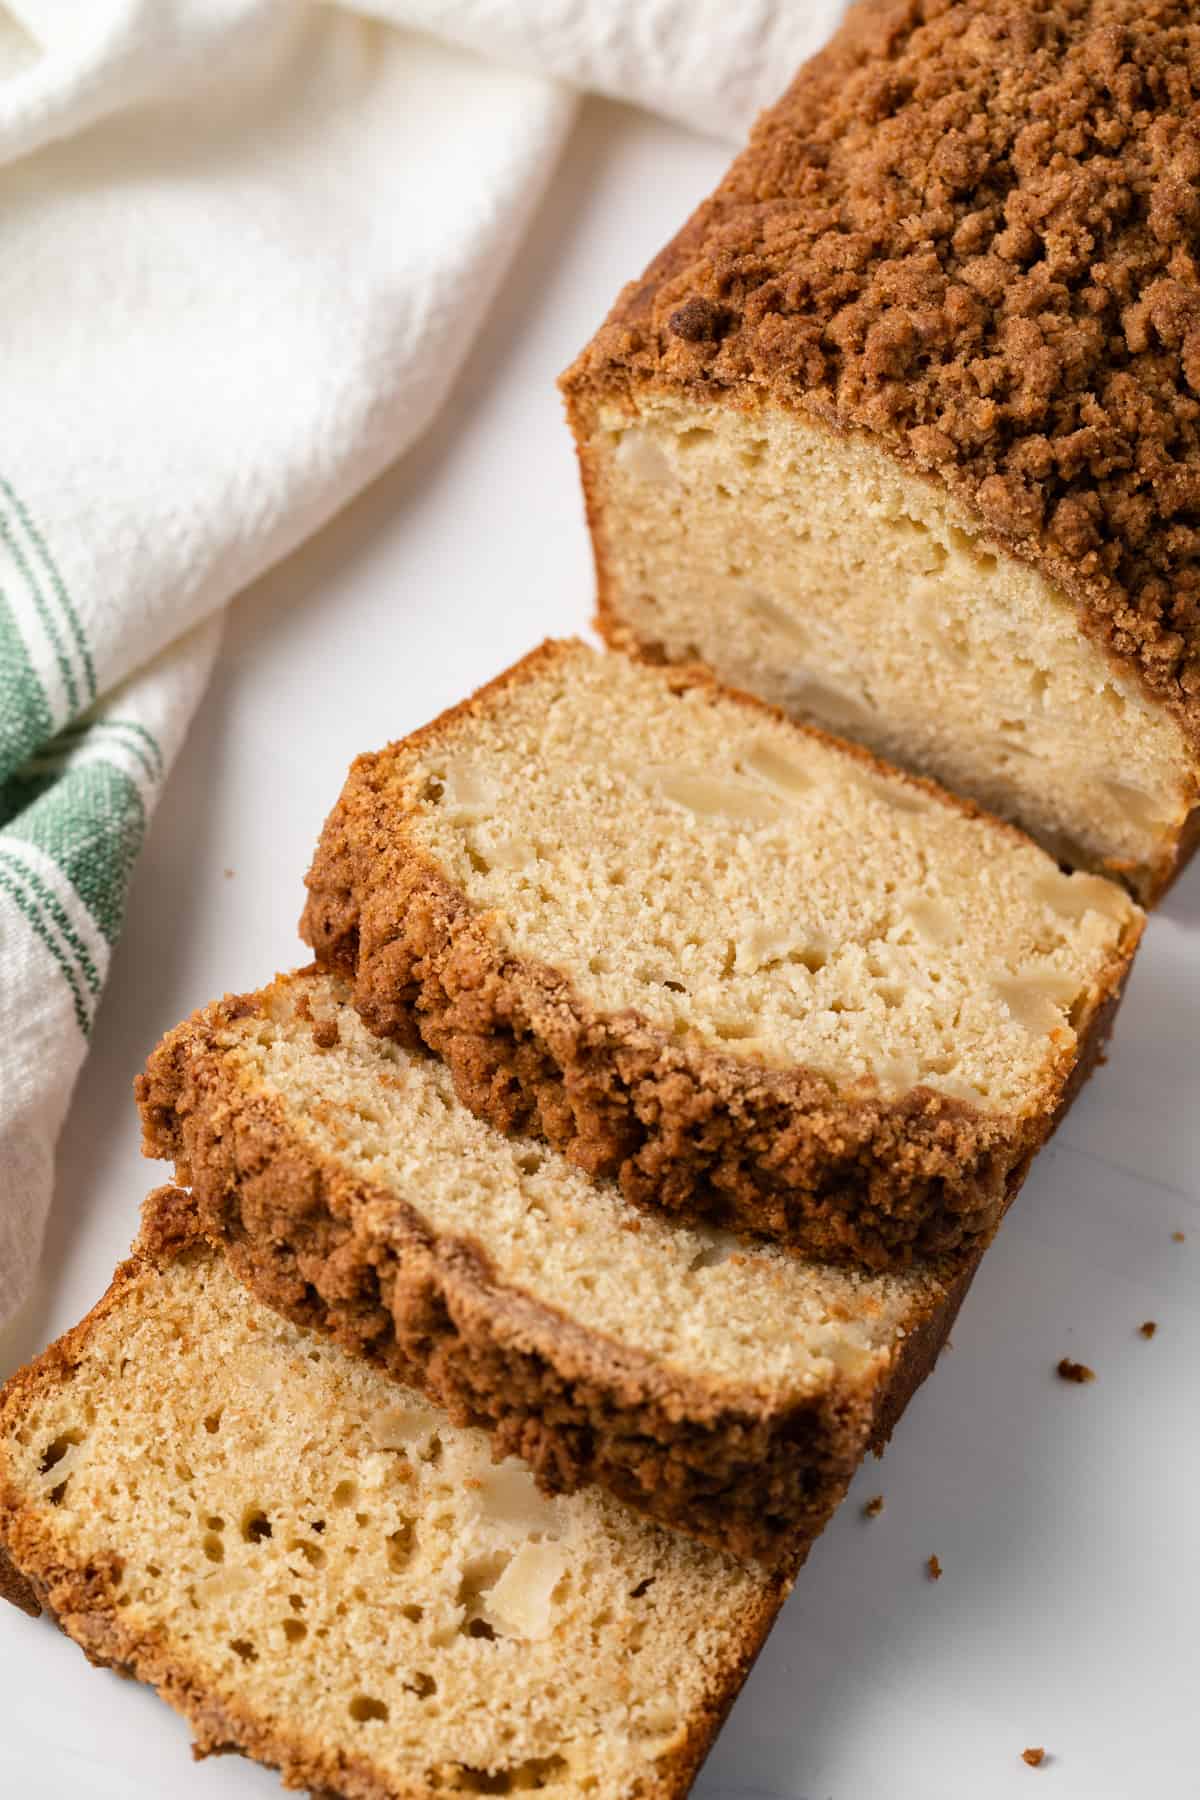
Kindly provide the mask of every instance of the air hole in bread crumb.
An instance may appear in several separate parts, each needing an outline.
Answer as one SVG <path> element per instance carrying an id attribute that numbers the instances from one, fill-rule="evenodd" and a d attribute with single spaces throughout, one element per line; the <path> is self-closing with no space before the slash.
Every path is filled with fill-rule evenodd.
<path id="1" fill-rule="evenodd" d="M 806 968 L 812 974 L 818 973 L 827 966 L 829 959 L 827 950 L 823 946 L 811 945 L 795 948 L 787 953 L 787 962 Z"/>
<path id="2" fill-rule="evenodd" d="M 449 1786 L 451 1790 L 463 1793 L 502 1795 L 512 1793 L 514 1785 L 510 1771 L 505 1769 L 489 1772 L 463 1764 L 449 1766 Z"/>
<path id="3" fill-rule="evenodd" d="M 209 1531 L 218 1532 L 223 1531 L 225 1527 L 225 1521 L 221 1516 L 213 1515 L 207 1517 L 205 1521 L 206 1526 Z"/>
<path id="4" fill-rule="evenodd" d="M 44 1449 L 39 1467 L 42 1474 L 48 1473 L 61 1461 L 71 1447 L 76 1446 L 82 1442 L 83 1434 L 76 1430 L 70 1430 L 57 1437 Z"/>
<path id="5" fill-rule="evenodd" d="M 491 873 L 491 865 L 485 857 L 473 846 L 468 844 L 466 848 L 467 857 L 471 866 L 477 873 Z"/>
<path id="6" fill-rule="evenodd" d="M 517 1153 L 515 1159 L 518 1170 L 523 1174 L 530 1175 L 538 1172 L 543 1166 L 545 1158 L 541 1152 L 536 1150 L 525 1150 Z"/>
<path id="7" fill-rule="evenodd" d="M 949 534 L 952 546 L 957 553 L 970 557 L 981 571 L 988 572 L 996 567 L 996 558 L 994 554 L 980 547 L 978 540 L 957 527 L 951 526 Z"/>
<path id="8" fill-rule="evenodd" d="M 349 1705 L 349 1715 L 357 1724 L 377 1720 L 385 1723 L 390 1718 L 389 1709 L 385 1702 L 375 1697 L 359 1693 L 353 1697 Z"/>
<path id="9" fill-rule="evenodd" d="M 284 1635 L 289 1643 L 296 1643 L 301 1641 L 306 1637 L 308 1628 L 304 1621 L 290 1618 L 286 1618 L 281 1622 Z"/>
<path id="10" fill-rule="evenodd" d="M 424 1616 L 424 1610 L 420 1605 L 413 1603 L 403 1605 L 400 1610 L 403 1616 L 411 1623 L 419 1624 Z"/>
<path id="11" fill-rule="evenodd" d="M 419 1699 L 426 1699 L 437 1693 L 437 1684 L 433 1677 L 423 1671 L 418 1671 L 413 1674 L 410 1682 L 404 1684 L 406 1690 L 414 1693 Z"/>
<path id="12" fill-rule="evenodd" d="M 332 1504 L 337 1507 L 348 1507 L 356 1499 L 358 1490 L 356 1483 L 350 1480 L 342 1480 L 335 1486 L 332 1496 Z"/>
<path id="13" fill-rule="evenodd" d="M 52 1505 L 57 1507 L 62 1504 L 66 1494 L 70 1479 L 69 1475 L 51 1490 L 49 1498 Z"/>
<path id="14" fill-rule="evenodd" d="M 298 1550 L 308 1564 L 315 1569 L 324 1566 L 327 1559 L 324 1550 L 318 1546 L 299 1541 L 289 1546 L 289 1550 Z"/>
<path id="15" fill-rule="evenodd" d="M 202 1550 L 208 1561 L 215 1563 L 220 1563 L 224 1562 L 225 1553 L 223 1541 L 215 1532 L 208 1532 L 202 1540 Z"/>
<path id="16" fill-rule="evenodd" d="M 456 1596 L 457 1604 L 466 1610 L 468 1617 L 462 1629 L 469 1632 L 471 1620 L 505 1571 L 510 1561 L 510 1554 L 504 1550 L 472 1558 L 464 1565 Z"/>
<path id="17" fill-rule="evenodd" d="M 411 1556 L 415 1540 L 414 1526 L 412 1520 L 404 1520 L 386 1539 L 386 1552 L 388 1567 L 394 1573 L 399 1573 L 405 1568 Z"/>
<path id="18" fill-rule="evenodd" d="M 237 1638 L 230 1641 L 230 1647 L 243 1662 L 254 1662 L 258 1660 L 258 1652 L 254 1644 L 249 1639 Z"/>
<path id="19" fill-rule="evenodd" d="M 464 1629 L 466 1635 L 474 1639 L 482 1639 L 488 1641 L 494 1641 L 497 1635 L 495 1630 L 485 1619 L 477 1617 L 468 1621 Z"/>
<path id="20" fill-rule="evenodd" d="M 244 1511 L 241 1524 L 241 1535 L 246 1542 L 257 1543 L 273 1536 L 271 1523 L 260 1507 L 250 1507 Z"/>
<path id="21" fill-rule="evenodd" d="M 643 1597 L 654 1583 L 656 1577 L 647 1577 L 639 1583 L 630 1592 L 630 1598 L 634 1599 L 638 1599 Z"/>
<path id="22" fill-rule="evenodd" d="M 206 1416 L 204 1420 L 204 1426 L 206 1431 L 210 1434 L 216 1434 L 220 1429 L 222 1414 L 220 1410 Z"/>

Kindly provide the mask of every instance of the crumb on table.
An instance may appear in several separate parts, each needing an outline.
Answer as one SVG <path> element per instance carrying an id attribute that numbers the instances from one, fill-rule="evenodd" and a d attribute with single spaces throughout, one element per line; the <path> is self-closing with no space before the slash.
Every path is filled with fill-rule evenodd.
<path id="1" fill-rule="evenodd" d="M 1157 1323 L 1152 1320 L 1147 1320 L 1140 1325 L 1139 1330 L 1140 1334 L 1144 1339 L 1149 1339 L 1153 1338 L 1157 1330 Z"/>
<path id="2" fill-rule="evenodd" d="M 926 1567 L 928 1578 L 933 1581 L 939 1580 L 943 1572 L 941 1563 L 937 1555 L 932 1553 L 927 1560 Z"/>
<path id="3" fill-rule="evenodd" d="M 1182 1230 L 1177 1230 L 1172 1233 L 1172 1239 L 1174 1242 L 1181 1243 L 1185 1241 L 1185 1234 Z"/>
<path id="4" fill-rule="evenodd" d="M 1096 1379 L 1095 1371 L 1086 1364 L 1064 1357 L 1058 1362 L 1056 1372 L 1062 1380 L 1078 1384 L 1090 1383 Z"/>
<path id="5" fill-rule="evenodd" d="M 884 1508 L 884 1495 L 879 1494 L 867 1501 L 862 1507 L 863 1515 L 868 1518 L 877 1518 Z"/>
<path id="6" fill-rule="evenodd" d="M 1023 1750 L 1021 1754 L 1024 1762 L 1031 1767 L 1039 1767 L 1044 1761 L 1046 1754 L 1044 1747 L 1031 1747 Z"/>

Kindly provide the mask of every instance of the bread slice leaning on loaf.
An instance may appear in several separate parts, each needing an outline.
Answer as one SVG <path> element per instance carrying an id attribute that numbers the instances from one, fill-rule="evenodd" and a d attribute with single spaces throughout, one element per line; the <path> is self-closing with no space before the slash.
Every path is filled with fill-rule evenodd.
<path id="1" fill-rule="evenodd" d="M 685 1794 L 790 1585 L 641 1521 L 600 1492 L 547 1500 L 518 1462 L 492 1463 L 484 1436 L 452 1424 L 360 1361 L 286 1323 L 254 1301 L 197 1231 L 187 1196 L 165 1189 L 148 1202 L 141 1240 L 96 1309 L 0 1394 L 0 1593 L 33 1614 L 44 1607 L 90 1657 L 150 1683 L 192 1725 L 198 1754 L 235 1749 L 281 1770 L 285 1785 L 343 1800 L 421 1800 L 438 1794 L 537 1791 L 566 1800 L 677 1800 Z"/>
<path id="2" fill-rule="evenodd" d="M 549 643 L 431 726 L 355 764 L 315 854 L 302 930 L 321 962 L 353 979 L 356 1003 L 372 1030 L 433 1049 L 448 1063 L 463 1102 L 500 1129 L 535 1132 L 645 1206 L 880 1267 L 963 1249 L 992 1232 L 1017 1174 L 1045 1137 L 1108 1026 L 1143 919 L 1121 888 L 1094 876 L 1069 877 L 1019 832 L 697 673 L 654 669 L 570 643 Z"/>
<path id="3" fill-rule="evenodd" d="M 617 304 L 562 382 L 581 463 L 599 582 L 599 624 L 610 643 L 660 661 L 705 661 L 725 680 L 860 741 L 1019 822 L 1064 861 L 1123 877 L 1145 903 L 1162 892 L 1200 837 L 1200 293 L 1194 114 L 1200 101 L 1200 18 L 1185 0 L 1147 8 L 1137 0 L 957 0 L 948 5 L 870 0 L 800 73 L 718 187 Z"/>
<path id="4" fill-rule="evenodd" d="M 148 1154 L 174 1158 L 178 1179 L 193 1186 L 201 1224 L 256 1295 L 296 1323 L 332 1333 L 340 1344 L 445 1406 L 457 1422 L 485 1427 L 499 1452 L 521 1455 L 551 1492 L 595 1483 L 656 1519 L 740 1556 L 788 1565 L 829 1518 L 868 1447 L 880 1447 L 944 1340 L 978 1257 L 974 1251 L 948 1268 L 873 1275 L 634 1212 L 611 1183 L 593 1183 L 553 1149 L 496 1133 L 459 1103 L 444 1064 L 368 1033 L 340 979 L 311 970 L 210 1008 L 166 1037 L 138 1084 Z"/>

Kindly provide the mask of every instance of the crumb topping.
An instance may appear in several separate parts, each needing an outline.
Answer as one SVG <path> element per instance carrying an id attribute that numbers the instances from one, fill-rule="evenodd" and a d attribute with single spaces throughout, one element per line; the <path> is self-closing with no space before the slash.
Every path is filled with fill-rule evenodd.
<path id="1" fill-rule="evenodd" d="M 1150 1339 L 1155 1336 L 1157 1329 L 1157 1322 L 1150 1320 L 1146 1320 L 1139 1328 L 1140 1335 L 1146 1339 Z"/>
<path id="2" fill-rule="evenodd" d="M 1040 1767 L 1047 1756 L 1044 1747 L 1031 1747 L 1023 1750 L 1021 1754 L 1024 1762 L 1031 1767 Z"/>
<path id="3" fill-rule="evenodd" d="M 1041 567 L 1079 602 L 1084 623 L 1200 736 L 1200 20 L 1186 0 L 880 0 L 855 8 L 832 44 L 802 70 L 715 193 L 619 303 L 566 385 L 651 380 L 807 408 L 840 425 L 881 434 L 907 460 L 941 477 L 976 509 L 994 537 Z"/>
<path id="4" fill-rule="evenodd" d="M 934 1554 L 927 1559 L 926 1568 L 928 1578 L 933 1581 L 940 1580 L 943 1570 L 938 1555 Z"/>
<path id="5" fill-rule="evenodd" d="M 884 1498 L 881 1494 L 875 1496 L 866 1502 L 862 1509 L 864 1516 L 868 1518 L 877 1518 L 884 1509 Z"/>
<path id="6" fill-rule="evenodd" d="M 1085 1384 L 1096 1380 L 1095 1371 L 1087 1365 L 1064 1357 L 1058 1362 L 1056 1371 L 1060 1379 L 1077 1384 Z"/>

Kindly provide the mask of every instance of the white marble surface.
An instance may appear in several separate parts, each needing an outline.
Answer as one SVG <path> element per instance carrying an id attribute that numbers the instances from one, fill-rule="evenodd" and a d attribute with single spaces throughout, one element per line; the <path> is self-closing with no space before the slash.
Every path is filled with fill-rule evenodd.
<path id="1" fill-rule="evenodd" d="M 883 1463 L 867 1468 L 812 1558 L 696 1789 L 705 1800 L 994 1800 L 1043 1792 L 1060 1800 L 1181 1800 L 1196 1794 L 1200 1313 L 1200 1098 L 1194 1024 L 1200 988 L 1200 866 L 1152 921 L 1110 1058 L 1035 1171 L 981 1273 L 941 1366 L 913 1405 Z M 572 457 L 552 382 L 616 291 L 721 171 L 725 151 L 613 106 L 588 106 L 543 213 L 444 417 L 429 440 L 318 539 L 239 602 L 215 683 L 170 785 L 136 878 L 127 927 L 61 1148 L 60 1182 L 39 1294 L 0 1344 L 0 1374 L 75 1320 L 97 1296 L 131 1237 L 141 1196 L 158 1174 L 141 1162 L 129 1084 L 156 1035 L 200 1002 L 302 959 L 293 928 L 310 847 L 352 754 L 416 726 L 541 638 L 587 625 L 591 578 Z M 0 1615 L 0 1795 L 29 1800 L 251 1799 L 279 1792 L 274 1776 L 228 1757 L 191 1767 L 184 1726 L 146 1691 L 93 1670 L 47 1624 Z M 1069 1387 L 1052 1373 L 1064 1353 L 1095 1366 L 1093 1386 Z M 1051 1759 L 1036 1772 L 1019 1761 L 1025 1745 L 1046 1745 Z M 861 1502 L 882 1490 L 885 1512 L 866 1522 Z M 931 1551 L 946 1571 L 935 1584 L 923 1572 Z M 1148 1317 L 1160 1326 L 1152 1343 L 1136 1333 Z"/>

